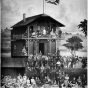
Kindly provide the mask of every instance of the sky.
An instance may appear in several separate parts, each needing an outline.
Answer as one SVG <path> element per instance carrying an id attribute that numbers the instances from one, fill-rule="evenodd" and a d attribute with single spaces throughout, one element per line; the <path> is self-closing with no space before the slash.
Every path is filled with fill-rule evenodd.
<path id="1" fill-rule="evenodd" d="M 54 18 L 65 25 L 66 26 L 61 28 L 63 32 L 70 32 L 74 34 L 74 33 L 78 33 L 82 34 L 83 33 L 79 30 L 81 29 L 78 29 L 77 25 L 81 22 L 79 21 L 84 21 L 82 20 L 87 19 L 87 0 L 60 0 L 60 3 L 57 5 L 55 5 L 44 2 L 44 13 L 53 17 Z M 23 13 L 26 13 L 26 17 L 29 17 L 34 15 L 41 14 L 43 13 L 43 0 L 1 0 L 1 27 L 4 28 L 8 27 L 9 28 L 18 22 L 23 19 Z"/>

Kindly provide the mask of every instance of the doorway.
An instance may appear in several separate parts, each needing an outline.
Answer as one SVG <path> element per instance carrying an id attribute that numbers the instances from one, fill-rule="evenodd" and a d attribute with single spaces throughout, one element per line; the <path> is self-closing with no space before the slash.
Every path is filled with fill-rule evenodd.
<path id="1" fill-rule="evenodd" d="M 44 56 L 44 43 L 39 43 L 39 52 L 40 54 L 40 50 L 41 52 Z"/>

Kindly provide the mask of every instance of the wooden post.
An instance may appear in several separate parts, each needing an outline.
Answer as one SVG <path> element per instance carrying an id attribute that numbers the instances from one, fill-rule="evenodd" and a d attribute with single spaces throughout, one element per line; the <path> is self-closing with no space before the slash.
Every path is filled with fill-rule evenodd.
<path id="1" fill-rule="evenodd" d="M 51 38 L 49 41 L 50 51 L 51 54 Z"/>
<path id="2" fill-rule="evenodd" d="M 28 27 L 28 57 L 29 55 L 29 25 Z"/>
<path id="3" fill-rule="evenodd" d="M 36 50 L 35 55 L 37 52 L 37 39 L 36 42 Z"/>
<path id="4" fill-rule="evenodd" d="M 50 39 L 50 53 L 51 53 L 51 39 Z M 50 30 L 51 30 L 51 21 L 50 21 Z M 50 37 L 51 38 L 51 37 Z"/>
<path id="5" fill-rule="evenodd" d="M 34 42 L 35 44 L 35 40 L 33 38 L 33 54 L 34 56 L 35 47 Z"/>
<path id="6" fill-rule="evenodd" d="M 56 40 L 56 54 L 57 52 L 57 38 Z"/>

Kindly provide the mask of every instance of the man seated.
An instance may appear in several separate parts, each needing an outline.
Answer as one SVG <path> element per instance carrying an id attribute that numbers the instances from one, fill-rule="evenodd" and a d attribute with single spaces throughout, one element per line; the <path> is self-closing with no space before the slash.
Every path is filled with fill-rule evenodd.
<path id="1" fill-rule="evenodd" d="M 47 76 L 45 76 L 44 81 L 44 83 L 47 83 L 48 81 Z"/>
<path id="2" fill-rule="evenodd" d="M 76 84 L 76 78 L 74 77 L 71 82 L 73 85 Z"/>
<path id="3" fill-rule="evenodd" d="M 36 79 L 36 84 L 39 86 L 41 83 L 40 79 L 38 78 L 40 77 L 36 77 L 35 81 Z"/>
<path id="4" fill-rule="evenodd" d="M 69 83 L 69 78 L 68 74 L 66 74 L 64 82 L 65 86 L 68 87 Z"/>
<path id="5" fill-rule="evenodd" d="M 77 80 L 78 85 L 81 86 L 82 86 L 82 81 L 80 75 Z"/>
<path id="6" fill-rule="evenodd" d="M 19 74 L 17 77 L 17 81 L 20 82 L 22 80 L 22 76 Z"/>
<path id="7" fill-rule="evenodd" d="M 30 80 L 31 79 L 27 78 L 27 85 L 28 87 L 32 84 L 30 84 Z"/>
<path id="8" fill-rule="evenodd" d="M 65 83 L 61 84 L 61 88 L 66 88 L 65 84 L 63 84 Z"/>
<path id="9" fill-rule="evenodd" d="M 32 37 L 36 37 L 37 36 L 35 31 L 34 33 L 33 31 L 32 36 Z"/>
<path id="10" fill-rule="evenodd" d="M 12 80 L 11 76 L 8 75 L 5 82 L 6 87 L 10 87 L 12 84 Z"/>
<path id="11" fill-rule="evenodd" d="M 25 87 L 26 86 L 27 78 L 26 74 L 24 74 L 23 79 L 23 86 Z"/>
<path id="12" fill-rule="evenodd" d="M 50 80 L 49 76 L 47 76 L 48 83 L 51 83 L 51 78 Z"/>
<path id="13" fill-rule="evenodd" d="M 25 46 L 24 46 L 22 50 L 23 56 L 27 56 L 27 52 Z"/>
<path id="14" fill-rule="evenodd" d="M 34 77 L 32 77 L 31 82 L 32 85 L 35 85 L 36 83 Z"/>

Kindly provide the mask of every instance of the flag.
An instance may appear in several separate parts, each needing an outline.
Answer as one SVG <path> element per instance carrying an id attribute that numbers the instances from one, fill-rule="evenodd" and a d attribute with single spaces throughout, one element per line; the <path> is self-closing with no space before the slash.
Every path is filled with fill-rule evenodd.
<path id="1" fill-rule="evenodd" d="M 52 3 L 50 4 L 58 5 L 60 1 L 61 0 L 44 0 L 48 3 Z"/>

